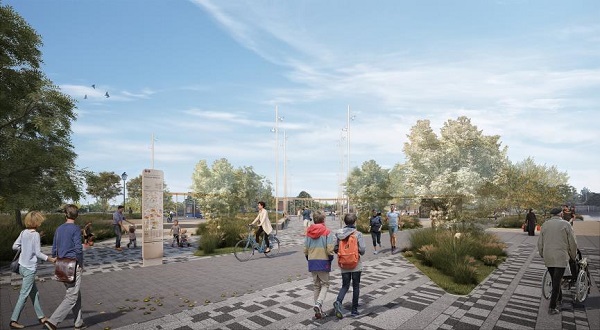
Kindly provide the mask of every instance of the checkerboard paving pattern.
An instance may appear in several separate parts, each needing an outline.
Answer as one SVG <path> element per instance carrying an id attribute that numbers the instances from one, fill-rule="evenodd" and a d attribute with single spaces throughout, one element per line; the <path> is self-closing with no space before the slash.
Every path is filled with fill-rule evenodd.
<path id="1" fill-rule="evenodd" d="M 206 306 L 201 306 L 173 315 L 148 322 L 129 325 L 121 329 L 314 329 L 318 328 L 337 329 L 395 329 L 399 328 L 436 329 L 535 329 L 538 317 L 547 317 L 547 301 L 541 297 L 541 283 L 545 268 L 533 244 L 525 242 L 517 246 L 513 246 L 509 258 L 468 296 L 458 296 L 447 294 L 403 258 L 397 255 L 384 257 L 365 263 L 361 280 L 360 315 L 354 318 L 348 316 L 338 321 L 333 314 L 332 304 L 341 284 L 341 275 L 337 272 L 332 273 L 330 291 L 323 309 L 331 316 L 317 321 L 312 310 L 312 279 L 306 279 L 283 284 Z M 567 329 L 590 329 L 585 308 L 573 303 L 572 291 L 564 290 L 562 317 L 555 317 L 553 327 Z M 598 258 L 591 257 L 590 267 L 595 269 L 593 277 L 597 286 L 598 280 Z M 350 288 L 344 302 L 344 308 L 349 312 L 352 293 Z M 582 252 L 585 256 L 598 255 L 599 250 L 588 249 Z"/>

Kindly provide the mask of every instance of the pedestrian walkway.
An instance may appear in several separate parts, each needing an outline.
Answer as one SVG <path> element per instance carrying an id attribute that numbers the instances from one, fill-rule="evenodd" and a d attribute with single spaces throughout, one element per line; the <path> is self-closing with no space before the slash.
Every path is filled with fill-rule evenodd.
<path id="1" fill-rule="evenodd" d="M 84 316 L 90 329 L 309 329 L 317 328 L 343 329 L 600 329 L 600 272 L 600 237 L 578 235 L 579 248 L 590 261 L 592 291 L 584 305 L 573 303 L 573 293 L 565 292 L 561 315 L 548 316 L 548 302 L 541 297 L 541 281 L 545 268 L 536 248 L 537 236 L 531 237 L 519 230 L 493 229 L 508 246 L 509 258 L 469 295 L 459 296 L 446 293 L 399 254 L 391 256 L 386 233 L 382 239 L 385 248 L 377 255 L 372 255 L 369 243 L 364 259 L 364 269 L 361 281 L 360 317 L 339 319 L 332 316 L 319 320 L 314 320 L 312 284 L 302 252 L 302 223 L 293 217 L 288 228 L 277 233 L 283 245 L 279 257 L 269 258 L 259 255 L 247 262 L 239 262 L 231 254 L 214 257 L 194 257 L 191 248 L 173 248 L 165 246 L 164 265 L 141 268 L 140 249 L 115 252 L 111 242 L 103 242 L 86 251 L 86 269 L 82 285 Z M 0 327 L 8 325 L 11 311 L 18 294 L 18 275 L 8 275 L 3 270 L 0 290 L 2 299 Z M 38 283 L 45 313 L 50 314 L 65 293 L 61 283 L 47 280 Z M 340 271 L 334 266 L 330 291 L 324 305 L 328 314 L 333 316 L 332 305 L 341 283 Z M 29 304 L 21 317 L 22 324 L 33 325 L 37 321 Z M 339 220 L 328 217 L 327 224 L 330 228 L 339 228 Z M 73 321 L 72 317 L 59 325 L 65 329 L 72 328 Z M 350 297 L 346 297 L 344 308 L 349 309 Z M 48 275 L 39 275 L 44 280 Z"/>

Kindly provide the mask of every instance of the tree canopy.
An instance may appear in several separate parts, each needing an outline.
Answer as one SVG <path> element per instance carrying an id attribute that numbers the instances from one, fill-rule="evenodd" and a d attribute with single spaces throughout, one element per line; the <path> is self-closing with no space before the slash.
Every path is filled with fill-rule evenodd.
<path id="1" fill-rule="evenodd" d="M 62 93 L 39 69 L 42 62 L 40 48 L 42 44 L 41 37 L 9 6 L 0 6 L 0 104 L 0 210 L 14 210 L 17 222 L 20 226 L 20 212 L 24 209 L 36 209 L 49 210 L 56 209 L 67 199 L 78 200 L 81 193 L 81 177 L 74 164 L 76 156 L 71 143 L 71 122 L 76 119 L 74 100 Z"/>

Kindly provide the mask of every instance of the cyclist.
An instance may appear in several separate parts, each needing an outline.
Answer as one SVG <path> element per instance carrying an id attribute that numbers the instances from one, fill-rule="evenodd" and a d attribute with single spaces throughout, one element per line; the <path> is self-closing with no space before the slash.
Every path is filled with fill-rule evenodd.
<path id="1" fill-rule="evenodd" d="M 265 208 L 265 202 L 261 201 L 258 204 L 258 214 L 254 221 L 250 225 L 258 224 L 258 227 L 255 234 L 256 241 L 259 245 L 259 238 L 263 233 L 263 239 L 265 240 L 266 248 L 265 253 L 269 253 L 271 251 L 269 242 L 268 237 L 272 231 L 272 227 L 269 219 L 267 210 Z"/>

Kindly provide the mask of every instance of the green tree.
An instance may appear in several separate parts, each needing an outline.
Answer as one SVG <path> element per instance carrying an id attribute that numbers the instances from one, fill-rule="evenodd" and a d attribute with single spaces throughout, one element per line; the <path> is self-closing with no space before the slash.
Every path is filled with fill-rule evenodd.
<path id="1" fill-rule="evenodd" d="M 413 186 L 416 194 L 422 197 L 444 197 L 449 210 L 459 212 L 464 202 L 475 202 L 482 187 L 489 182 L 495 182 L 500 171 L 507 163 L 506 147 L 502 148 L 498 135 L 486 136 L 472 124 L 469 118 L 463 116 L 453 120 L 447 120 L 441 129 L 441 133 L 439 139 L 431 128 L 429 120 L 420 120 L 411 129 L 408 139 L 404 146 L 404 152 L 407 158 L 406 167 L 406 175 L 408 184 Z"/>
<path id="2" fill-rule="evenodd" d="M 71 122 L 76 119 L 74 111 L 75 105 L 74 100 L 64 94 L 40 71 L 42 38 L 9 6 L 0 6 L 0 106 L 0 209 L 4 211 L 12 210 L 15 215 L 16 224 L 22 227 L 21 218 L 21 210 L 26 209 L 52 210 L 57 208 L 66 200 L 79 200 L 81 193 L 82 175 L 75 167 L 74 162 L 76 155 L 71 144 Z"/>
<path id="3" fill-rule="evenodd" d="M 109 208 L 109 201 L 122 193 L 121 177 L 113 172 L 101 172 L 97 174 L 93 172 L 87 172 L 85 176 L 87 187 L 87 194 L 97 199 L 98 203 L 102 206 L 102 209 L 105 213 Z"/>
<path id="4" fill-rule="evenodd" d="M 370 214 L 370 209 L 383 209 L 390 199 L 389 188 L 390 186 L 389 171 L 381 168 L 374 160 L 370 160 L 363 163 L 360 168 L 356 167 L 351 172 L 347 182 L 347 192 L 350 198 L 350 203 L 358 210 Z"/>

